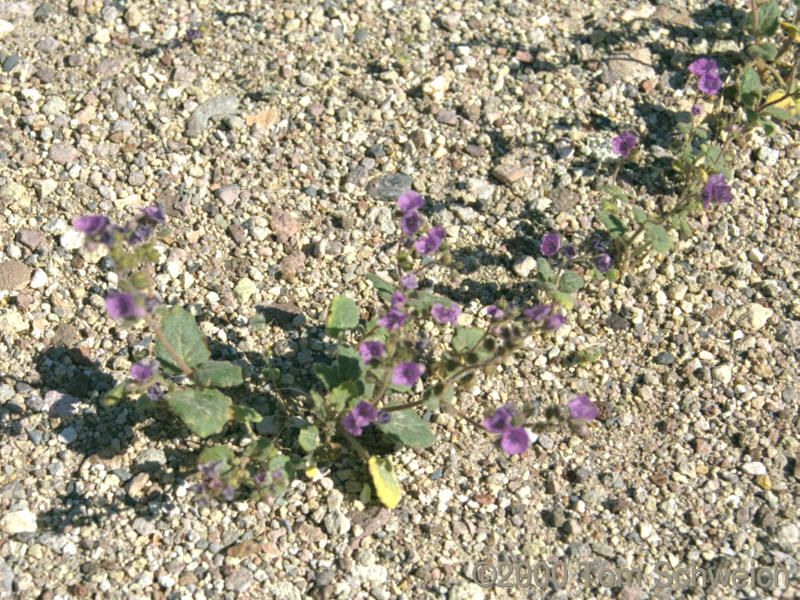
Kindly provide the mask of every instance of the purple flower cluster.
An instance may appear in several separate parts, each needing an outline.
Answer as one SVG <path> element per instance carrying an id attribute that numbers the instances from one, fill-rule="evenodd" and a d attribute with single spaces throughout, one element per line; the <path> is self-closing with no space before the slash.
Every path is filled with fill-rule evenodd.
<path id="1" fill-rule="evenodd" d="M 399 196 L 397 202 L 398 208 L 404 213 L 400 225 L 402 233 L 407 236 L 415 234 L 419 228 L 421 220 L 417 211 L 423 204 L 423 200 L 419 194 L 410 189 Z"/>
<path id="2" fill-rule="evenodd" d="M 623 132 L 622 134 L 614 138 L 611 143 L 612 151 L 616 154 L 626 158 L 637 144 L 637 138 L 632 132 Z"/>
<path id="3" fill-rule="evenodd" d="M 698 88 L 703 92 L 712 96 L 716 95 L 720 90 L 722 86 L 722 81 L 717 71 L 718 66 L 714 59 L 700 58 L 689 65 L 688 70 L 693 74 L 698 77 Z"/>
<path id="4" fill-rule="evenodd" d="M 374 360 L 380 360 L 385 353 L 385 346 L 379 341 L 364 341 L 359 346 L 358 350 L 363 362 L 368 363 Z"/>
<path id="5" fill-rule="evenodd" d="M 541 304 L 522 310 L 523 315 L 535 323 L 540 324 L 547 330 L 553 331 L 558 329 L 565 323 L 565 318 L 562 314 L 553 312 L 550 305 Z"/>
<path id="6" fill-rule="evenodd" d="M 147 311 L 144 301 L 137 295 L 130 292 L 112 294 L 106 298 L 105 305 L 107 312 L 111 318 L 134 319 L 139 319 L 144 317 Z"/>
<path id="7" fill-rule="evenodd" d="M 435 304 L 431 309 L 431 315 L 438 323 L 443 324 L 449 323 L 455 327 L 457 324 L 458 316 L 460 315 L 461 311 L 459 307 L 455 302 L 449 308 L 445 308 L 442 304 Z"/>
<path id="8" fill-rule="evenodd" d="M 158 369 L 156 363 L 151 360 L 142 360 L 131 366 L 130 373 L 131 377 L 137 381 L 143 383 L 150 379 L 154 375 L 155 375 Z"/>
<path id="9" fill-rule="evenodd" d="M 354 436 L 358 437 L 363 433 L 363 429 L 373 422 L 380 424 L 384 424 L 389 422 L 391 418 L 389 413 L 385 411 L 379 410 L 370 404 L 364 401 L 360 401 L 355 407 L 342 418 L 341 423 L 345 431 Z"/>
<path id="10" fill-rule="evenodd" d="M 576 419 L 590 420 L 596 418 L 598 411 L 597 407 L 592 402 L 585 393 L 577 396 L 572 400 L 568 404 L 571 418 Z"/>
<path id="11" fill-rule="evenodd" d="M 234 489 L 222 479 L 220 472 L 223 462 L 223 460 L 211 461 L 198 465 L 198 470 L 203 480 L 193 489 L 200 497 L 199 504 L 204 505 L 208 505 L 208 497 L 212 495 L 218 495 L 228 501 L 233 500 L 235 493 Z"/>
<path id="12" fill-rule="evenodd" d="M 413 386 L 426 370 L 425 365 L 419 363 L 409 362 L 400 363 L 394 367 L 391 378 L 392 385 L 405 386 Z"/>
<path id="13" fill-rule="evenodd" d="M 137 245 L 147 240 L 152 233 L 155 225 L 164 223 L 165 216 L 161 208 L 156 205 L 151 205 L 143 209 L 133 220 L 128 222 L 125 227 L 113 225 L 107 217 L 100 215 L 88 215 L 74 218 L 72 222 L 74 228 L 91 238 L 96 239 L 108 247 L 112 247 L 119 238 L 125 239 L 129 245 Z"/>
<path id="14" fill-rule="evenodd" d="M 494 415 L 483 420 L 481 424 L 489 433 L 501 434 L 500 447 L 509 454 L 520 454 L 526 451 L 530 443 L 529 437 L 523 427 L 514 427 L 512 424 L 512 418 L 516 412 L 511 405 L 505 405 L 497 410 Z"/>
<path id="15" fill-rule="evenodd" d="M 708 177 L 706 184 L 702 192 L 702 203 L 704 208 L 707 208 L 712 200 L 718 203 L 729 203 L 732 199 L 732 192 L 723 174 L 719 173 Z"/>

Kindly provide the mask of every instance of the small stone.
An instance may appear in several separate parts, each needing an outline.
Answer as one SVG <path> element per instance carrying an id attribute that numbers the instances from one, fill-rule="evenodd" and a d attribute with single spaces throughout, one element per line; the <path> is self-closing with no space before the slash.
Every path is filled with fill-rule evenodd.
<path id="1" fill-rule="evenodd" d="M 11 535 L 19 533 L 32 533 L 37 531 L 37 522 L 36 515 L 27 509 L 23 509 L 6 513 L 0 520 L 0 529 Z"/>
<path id="2" fill-rule="evenodd" d="M 773 315 L 773 310 L 758 303 L 751 303 L 747 305 L 740 318 L 740 322 L 754 330 L 758 330 L 764 326 L 769 318 Z"/>
<path id="3" fill-rule="evenodd" d="M 742 470 L 746 473 L 753 475 L 763 475 L 767 473 L 767 469 L 763 463 L 759 461 L 752 461 L 746 463 L 742 465 Z"/>
<path id="4" fill-rule="evenodd" d="M 2 64 L 2 68 L 4 72 L 9 73 L 18 65 L 20 61 L 18 55 L 13 54 L 6 57 Z"/>
<path id="5" fill-rule="evenodd" d="M 344 515 L 340 510 L 336 509 L 329 512 L 325 517 L 323 521 L 324 526 L 330 536 L 341 536 L 345 534 L 350 530 L 351 524 L 349 520 Z"/>
<path id="6" fill-rule="evenodd" d="M 61 431 L 58 436 L 60 440 L 64 443 L 68 445 L 74 442 L 77 438 L 77 432 L 71 425 Z"/>
<path id="7" fill-rule="evenodd" d="M 301 230 L 301 224 L 288 212 L 278 208 L 272 208 L 269 225 L 271 229 L 281 243 L 286 243 Z"/>
<path id="8" fill-rule="evenodd" d="M 239 101 L 237 97 L 232 95 L 219 95 L 204 102 L 198 106 L 187 121 L 185 132 L 186 136 L 191 138 L 200 136 L 203 131 L 207 128 L 209 120 L 233 115 L 239 107 Z"/>
<path id="9" fill-rule="evenodd" d="M 258 289 L 254 282 L 248 278 L 242 278 L 237 284 L 234 289 L 234 294 L 238 301 L 243 304 L 247 302 L 258 290 Z"/>
<path id="10" fill-rule="evenodd" d="M 30 281 L 30 287 L 34 289 L 38 289 L 44 287 L 47 283 L 47 276 L 45 272 L 41 269 L 36 269 L 33 274 Z"/>
<path id="11" fill-rule="evenodd" d="M 54 162 L 61 164 L 66 164 L 74 162 L 80 155 L 80 152 L 72 144 L 64 143 L 53 144 L 48 153 L 48 157 Z"/>
<path id="12" fill-rule="evenodd" d="M 43 179 L 36 182 L 35 187 L 37 194 L 40 199 L 44 199 L 51 195 L 56 189 L 58 185 L 57 182 L 51 179 Z"/>
<path id="13" fill-rule="evenodd" d="M 366 190 L 369 195 L 378 200 L 385 200 L 393 202 L 403 193 L 411 189 L 413 181 L 410 176 L 400 173 L 390 173 L 373 180 L 367 185 Z"/>
<path id="14" fill-rule="evenodd" d="M 235 184 L 223 185 L 215 191 L 214 194 L 224 205 L 229 206 L 235 203 L 238 198 L 240 191 L 239 185 Z"/>
<path id="15" fill-rule="evenodd" d="M 225 589 L 230 591 L 239 592 L 245 592 L 251 585 L 254 579 L 253 575 L 246 567 L 239 567 L 226 577 L 225 582 Z"/>
<path id="16" fill-rule="evenodd" d="M 4 20 L 0 20 L 0 39 L 4 38 L 10 33 L 14 31 L 14 26 L 11 22 Z"/>
<path id="17" fill-rule="evenodd" d="M 20 231 L 17 235 L 17 240 L 23 245 L 32 250 L 34 250 L 40 246 L 45 240 L 45 236 L 41 232 L 34 230 L 26 229 Z"/>
<path id="18" fill-rule="evenodd" d="M 439 17 L 439 21 L 441 25 L 446 31 L 453 32 L 457 30 L 461 21 L 461 14 L 456 12 L 452 12 Z"/>
<path id="19" fill-rule="evenodd" d="M 491 173 L 497 180 L 506 185 L 511 185 L 526 175 L 526 170 L 522 168 L 502 165 L 498 165 L 492 169 Z"/>
<path id="20" fill-rule="evenodd" d="M 788 523 L 778 528 L 777 535 L 777 541 L 787 552 L 795 552 L 800 542 L 800 527 L 793 523 Z"/>
<path id="21" fill-rule="evenodd" d="M 261 546 L 257 543 L 251 540 L 229 546 L 226 550 L 226 555 L 235 558 L 241 558 L 258 554 L 261 550 Z"/>
<path id="22" fill-rule="evenodd" d="M 574 478 L 576 482 L 580 483 L 584 482 L 590 478 L 591 472 L 586 467 L 580 467 L 574 471 Z"/>
<path id="23" fill-rule="evenodd" d="M 92 37 L 92 41 L 99 44 L 106 44 L 111 41 L 110 31 L 106 28 L 99 28 Z"/>
<path id="24" fill-rule="evenodd" d="M 728 365 L 724 364 L 716 367 L 712 370 L 712 376 L 714 380 L 726 385 L 731 382 L 732 376 L 732 368 Z"/>
<path id="25" fill-rule="evenodd" d="M 143 21 L 143 16 L 140 8 L 136 4 L 132 4 L 127 7 L 125 14 L 125 21 L 129 28 L 136 28 Z"/>
<path id="26" fill-rule="evenodd" d="M 2 557 L 0 560 L 0 599 L 12 598 L 14 578 L 14 573 Z"/>
<path id="27" fill-rule="evenodd" d="M 515 273 L 519 276 L 523 278 L 527 278 L 536 267 L 536 260 L 531 256 L 526 256 L 516 262 L 515 262 L 512 268 Z"/>
<path id="28" fill-rule="evenodd" d="M 475 583 L 469 582 L 460 582 L 451 587 L 448 593 L 447 600 L 484 600 L 485 596 L 483 589 Z"/>
<path id="29" fill-rule="evenodd" d="M 551 450 L 554 446 L 554 441 L 548 436 L 544 434 L 540 434 L 537 441 L 540 446 L 546 450 Z"/>
<path id="30" fill-rule="evenodd" d="M 386 157 L 386 152 L 381 144 L 375 144 L 369 148 L 365 153 L 368 157 L 376 159 Z"/>
<path id="31" fill-rule="evenodd" d="M 768 475 L 764 474 L 765 475 L 759 475 L 755 477 L 755 483 L 761 488 L 767 491 L 771 490 L 771 481 Z"/>
<path id="32" fill-rule="evenodd" d="M 450 110 L 442 109 L 436 113 L 435 118 L 437 122 L 448 125 L 457 125 L 457 116 L 455 112 Z"/>
<path id="33" fill-rule="evenodd" d="M 0 263 L 0 290 L 16 291 L 25 287 L 29 282 L 31 275 L 31 268 L 18 260 L 9 260 Z"/>
<path id="34" fill-rule="evenodd" d="M 41 113 L 48 117 L 53 118 L 67 113 L 68 109 L 66 102 L 60 96 L 53 96 L 39 108 Z"/>
<path id="35" fill-rule="evenodd" d="M 669 365 L 674 364 L 675 358 L 673 354 L 667 351 L 663 351 L 658 354 L 654 359 L 657 364 L 665 365 Z"/>
<path id="36" fill-rule="evenodd" d="M 141 469 L 152 469 L 164 466 L 167 462 L 167 458 L 164 450 L 155 448 L 147 448 L 138 454 L 135 460 L 135 465 Z"/>

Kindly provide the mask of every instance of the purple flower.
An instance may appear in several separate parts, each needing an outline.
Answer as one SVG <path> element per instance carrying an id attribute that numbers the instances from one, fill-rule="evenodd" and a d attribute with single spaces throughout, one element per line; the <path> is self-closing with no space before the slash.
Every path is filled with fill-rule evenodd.
<path id="1" fill-rule="evenodd" d="M 493 304 L 486 307 L 486 313 L 491 317 L 495 319 L 502 319 L 504 315 L 504 311 L 497 307 L 497 306 Z"/>
<path id="2" fill-rule="evenodd" d="M 131 377 L 140 382 L 145 382 L 156 373 L 157 369 L 156 365 L 151 361 L 140 361 L 131 366 L 130 373 Z"/>
<path id="3" fill-rule="evenodd" d="M 143 209 L 142 214 L 139 216 L 150 220 L 156 223 L 161 223 L 165 222 L 165 216 L 161 208 L 157 205 L 152 205 Z"/>
<path id="4" fill-rule="evenodd" d="M 363 432 L 363 428 L 357 424 L 355 417 L 351 411 L 342 418 L 341 423 L 344 430 L 348 433 L 356 437 L 360 436 Z"/>
<path id="5" fill-rule="evenodd" d="M 377 325 L 383 327 L 389 331 L 393 331 L 398 329 L 403 326 L 405 322 L 410 316 L 396 309 L 392 309 L 385 315 L 377 320 Z"/>
<path id="6" fill-rule="evenodd" d="M 710 201 L 713 200 L 718 203 L 729 203 L 732 199 L 732 194 L 723 174 L 719 173 L 708 177 L 706 184 L 702 192 L 703 197 L 702 202 L 704 208 L 708 208 Z"/>
<path id="7" fill-rule="evenodd" d="M 392 296 L 390 302 L 390 308 L 394 310 L 398 310 L 403 307 L 406 301 L 405 295 L 401 292 L 397 291 Z"/>
<path id="8" fill-rule="evenodd" d="M 192 28 L 187 31 L 185 35 L 185 39 L 188 41 L 192 41 L 199 38 L 201 35 L 201 33 L 200 29 L 196 28 Z"/>
<path id="9" fill-rule="evenodd" d="M 598 411 L 597 407 L 589 399 L 587 395 L 583 394 L 577 396 L 572 400 L 568 404 L 571 418 L 576 419 L 583 419 L 590 420 L 596 418 Z"/>
<path id="10" fill-rule="evenodd" d="M 522 427 L 514 427 L 505 432 L 502 437 L 500 443 L 501 448 L 508 454 L 520 454 L 526 451 L 530 443 L 530 439 L 528 435 Z"/>
<path id="11" fill-rule="evenodd" d="M 485 418 L 481 424 L 488 432 L 499 434 L 503 434 L 511 428 L 511 418 L 516 412 L 510 404 L 501 407 L 490 417 Z"/>
<path id="12" fill-rule="evenodd" d="M 156 384 L 147 389 L 146 395 L 147 395 L 151 402 L 159 402 L 164 396 L 164 390 L 160 386 Z"/>
<path id="13" fill-rule="evenodd" d="M 435 227 L 428 232 L 427 236 L 417 240 L 414 244 L 415 249 L 421 254 L 428 255 L 438 250 L 446 234 L 443 228 L 439 227 Z"/>
<path id="14" fill-rule="evenodd" d="M 565 258 L 570 259 L 574 258 L 577 254 L 575 247 L 571 243 L 561 248 L 561 253 Z"/>
<path id="15" fill-rule="evenodd" d="M 414 210 L 406 212 L 401 219 L 400 224 L 400 228 L 403 234 L 407 236 L 411 236 L 418 231 L 420 225 L 421 219 L 418 213 Z"/>
<path id="16" fill-rule="evenodd" d="M 409 273 L 401 276 L 400 281 L 402 287 L 407 290 L 415 290 L 418 286 L 418 281 L 417 276 L 413 273 Z"/>
<path id="17" fill-rule="evenodd" d="M 120 318 L 140 318 L 144 316 L 145 312 L 145 307 L 137 303 L 134 297 L 131 293 L 117 293 L 106 298 L 105 303 L 106 309 L 110 317 L 115 319 Z"/>
<path id="18" fill-rule="evenodd" d="M 376 423 L 380 425 L 389 423 L 391 420 L 391 414 L 384 410 L 378 410 L 377 412 Z"/>
<path id="19" fill-rule="evenodd" d="M 226 485 L 222 492 L 221 493 L 222 498 L 228 501 L 229 501 L 233 500 L 235 495 L 234 490 L 230 485 Z"/>
<path id="20" fill-rule="evenodd" d="M 548 305 L 539 305 L 525 309 L 522 312 L 523 315 L 528 318 L 537 323 L 541 322 L 549 315 L 551 311 L 551 307 Z"/>
<path id="21" fill-rule="evenodd" d="M 564 316 L 559 313 L 553 313 L 545 320 L 544 325 L 545 329 L 553 331 L 558 329 L 564 324 L 565 320 Z"/>
<path id="22" fill-rule="evenodd" d="M 377 418 L 377 409 L 366 401 L 360 401 L 351 411 L 357 424 L 362 427 L 365 427 Z"/>
<path id="23" fill-rule="evenodd" d="M 369 363 L 372 359 L 381 359 L 385 352 L 385 346 L 379 341 L 365 341 L 360 344 L 358 350 L 361 357 L 364 363 Z"/>
<path id="24" fill-rule="evenodd" d="M 410 362 L 397 364 L 393 369 L 391 381 L 393 385 L 413 386 L 425 371 L 426 367 L 422 364 Z"/>
<path id="25" fill-rule="evenodd" d="M 453 303 L 450 308 L 446 308 L 441 304 L 435 304 L 431 309 L 431 315 L 438 323 L 443 324 L 449 323 L 456 327 L 457 323 L 457 319 L 461 312 L 457 304 Z"/>
<path id="26" fill-rule="evenodd" d="M 349 413 L 342 418 L 342 425 L 345 430 L 352 435 L 356 436 L 360 436 L 363 431 L 363 428 L 367 426 L 378 418 L 378 410 L 370 404 L 364 401 L 360 401 Z"/>
<path id="27" fill-rule="evenodd" d="M 599 237 L 592 240 L 591 245 L 594 251 L 599 253 L 603 253 L 607 251 L 608 247 L 607 241 Z"/>
<path id="28" fill-rule="evenodd" d="M 138 244 L 145 241 L 151 234 L 153 230 L 151 226 L 140 224 L 134 230 L 130 235 L 128 239 L 128 242 L 133 245 Z"/>
<path id="29" fill-rule="evenodd" d="M 219 471 L 223 462 L 221 459 L 214 461 L 209 461 L 198 465 L 198 469 L 203 476 L 207 478 L 219 476 Z"/>
<path id="30" fill-rule="evenodd" d="M 699 77 L 708 73 L 716 73 L 717 69 L 717 64 L 714 59 L 700 58 L 693 62 L 688 66 L 688 70 L 693 74 Z"/>
<path id="31" fill-rule="evenodd" d="M 93 236 L 103 231 L 110 223 L 107 217 L 100 215 L 86 215 L 88 216 L 78 217 L 73 219 L 72 224 L 77 231 L 85 233 L 86 235 Z"/>
<path id="32" fill-rule="evenodd" d="M 610 267 L 611 263 L 611 259 L 610 255 L 606 254 L 601 254 L 593 259 L 593 264 L 597 270 L 603 273 L 607 272 Z"/>
<path id="33" fill-rule="evenodd" d="M 400 195 L 397 200 L 397 205 L 399 209 L 405 213 L 419 209 L 423 204 L 423 200 L 419 194 L 412 190 L 408 190 Z"/>
<path id="34" fill-rule="evenodd" d="M 266 472 L 261 472 L 253 475 L 253 482 L 257 487 L 261 487 L 265 485 L 267 480 L 267 476 Z"/>
<path id="35" fill-rule="evenodd" d="M 698 88 L 705 93 L 712 96 L 716 95 L 720 90 L 722 86 L 722 81 L 716 72 L 708 72 L 699 77 L 698 82 Z"/>
<path id="36" fill-rule="evenodd" d="M 616 154 L 625 157 L 627 157 L 636 145 L 637 141 L 636 136 L 630 132 L 623 132 L 622 134 L 614 138 L 611 143 L 612 151 Z"/>
<path id="37" fill-rule="evenodd" d="M 691 107 L 691 114 L 694 116 L 698 116 L 703 113 L 703 109 L 701 105 L 696 104 Z"/>
<path id="38" fill-rule="evenodd" d="M 561 241 L 560 236 L 556 233 L 549 233 L 544 235 L 539 249 L 543 256 L 550 256 L 556 254 L 559 250 L 561 246 Z"/>

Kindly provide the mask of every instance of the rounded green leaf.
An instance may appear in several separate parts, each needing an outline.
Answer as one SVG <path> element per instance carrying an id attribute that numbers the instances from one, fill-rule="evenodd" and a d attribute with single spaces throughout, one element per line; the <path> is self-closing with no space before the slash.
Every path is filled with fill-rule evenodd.
<path id="1" fill-rule="evenodd" d="M 189 428 L 192 432 L 201 437 L 205 437 L 221 432 L 229 417 L 231 399 L 216 390 L 207 388 L 196 390 L 178 390 L 168 393 L 165 397 L 170 407 Z"/>
<path id="2" fill-rule="evenodd" d="M 222 461 L 223 470 L 230 467 L 234 460 L 234 453 L 229 447 L 221 445 L 216 445 L 203 450 L 198 457 L 198 465 L 201 465 L 210 462 Z"/>
<path id="3" fill-rule="evenodd" d="M 185 310 L 179 307 L 174 307 L 167 313 L 162 323 L 161 330 L 171 347 L 189 368 L 193 368 L 208 362 L 210 355 L 202 331 L 197 327 L 194 317 Z M 180 366 L 174 364 L 174 360 L 162 342 L 157 337 L 156 346 L 156 357 L 166 370 L 176 373 L 181 372 Z"/>
<path id="4" fill-rule="evenodd" d="M 392 509 L 396 507 L 402 494 L 402 491 L 396 477 L 391 463 L 388 459 L 371 456 L 368 462 L 369 471 L 375 487 L 377 496 L 386 507 Z"/>
<path id="5" fill-rule="evenodd" d="M 576 292 L 583 286 L 584 282 L 581 276 L 577 273 L 573 271 L 567 271 L 562 274 L 559 284 L 559 291 L 566 293 L 571 294 Z"/>
<path id="6" fill-rule="evenodd" d="M 327 327 L 329 335 L 333 337 L 337 337 L 346 330 L 354 329 L 358 325 L 359 319 L 359 312 L 357 306 L 353 300 L 344 296 L 338 296 L 333 299 L 327 321 Z"/>
<path id="7" fill-rule="evenodd" d="M 319 444 L 320 438 L 318 428 L 312 425 L 308 425 L 301 428 L 298 437 L 298 443 L 303 450 L 307 452 L 312 452 Z"/>
<path id="8" fill-rule="evenodd" d="M 658 252 L 665 255 L 671 248 L 671 240 L 666 230 L 663 226 L 653 223 L 647 223 L 645 226 L 645 231 L 653 248 Z"/>
<path id="9" fill-rule="evenodd" d="M 379 426 L 379 428 L 392 439 L 400 443 L 411 447 L 420 448 L 424 448 L 431 445 L 435 442 L 435 438 L 431 432 L 427 423 L 412 409 L 408 409 L 402 411 L 392 412 L 390 422 Z"/>
<path id="10" fill-rule="evenodd" d="M 229 387 L 234 387 L 243 384 L 241 367 L 228 361 L 215 361 L 211 360 L 197 368 L 194 372 L 194 378 L 197 383 L 204 386 Z"/>

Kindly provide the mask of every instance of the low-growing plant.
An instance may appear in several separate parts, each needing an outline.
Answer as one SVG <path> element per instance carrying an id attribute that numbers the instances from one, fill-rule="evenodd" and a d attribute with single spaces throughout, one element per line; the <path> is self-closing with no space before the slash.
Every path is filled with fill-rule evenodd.
<path id="1" fill-rule="evenodd" d="M 682 191 L 656 208 L 634 200 L 616 180 L 625 161 L 636 161 L 640 148 L 637 138 L 628 131 L 611 140 L 611 149 L 619 158 L 595 219 L 605 230 L 591 233 L 580 242 L 564 243 L 560 233 L 546 232 L 538 249 L 536 298 L 549 298 L 523 307 L 500 299 L 465 324 L 458 303 L 436 292 L 432 276 L 453 267 L 445 231 L 440 227 L 423 228 L 422 197 L 410 189 L 397 199 L 401 238 L 395 243 L 393 272 L 367 275 L 382 304 L 377 314 L 365 320 L 357 304 L 345 295 L 333 298 L 326 320 L 326 332 L 335 342 L 335 352 L 312 367 L 318 381 L 302 394 L 308 401 L 300 418 L 296 443 L 281 444 L 281 435 L 259 436 L 252 425 L 263 420 L 257 407 L 232 400 L 233 391 L 246 383 L 240 365 L 214 359 L 193 316 L 183 308 L 162 306 L 154 291 L 152 276 L 159 256 L 149 239 L 164 225 L 164 213 L 156 206 L 149 206 L 124 226 L 113 225 L 104 215 L 81 216 L 72 222 L 92 245 L 105 244 L 119 276 L 119 288 L 105 299 L 109 317 L 128 323 L 144 321 L 155 337 L 155 359 L 144 359 L 131 366 L 129 378 L 112 389 L 102 401 L 107 405 L 135 396 L 138 409 L 175 415 L 196 437 L 213 440 L 197 455 L 199 499 L 219 498 L 229 500 L 241 495 L 271 500 L 280 495 L 300 470 L 313 477 L 321 465 L 335 462 L 335 451 L 343 442 L 364 460 L 379 500 L 388 507 L 397 506 L 402 492 L 384 443 L 425 449 L 437 440 L 424 414 L 440 412 L 462 419 L 496 439 L 499 448 L 509 454 L 524 454 L 530 443 L 530 433 L 567 423 L 581 438 L 589 435 L 588 422 L 597 417 L 597 406 L 583 393 L 563 405 L 549 407 L 541 420 L 531 404 L 488 407 L 480 422 L 459 408 L 459 391 L 472 390 L 479 376 L 493 376 L 499 365 L 531 349 L 532 341 L 544 342 L 565 323 L 565 314 L 575 305 L 575 295 L 592 280 L 616 280 L 652 250 L 664 254 L 674 249 L 673 239 L 691 236 L 691 214 L 733 200 L 733 145 L 758 126 L 768 135 L 800 111 L 800 92 L 796 83 L 799 12 L 793 23 L 781 22 L 777 2 L 771 0 L 760 7 L 753 1 L 745 29 L 746 59 L 723 75 L 715 60 L 701 57 L 687 66 L 700 92 L 716 104 L 698 102 L 679 118 L 672 173 Z M 597 360 L 600 351 L 590 347 L 576 352 L 570 364 Z M 270 367 L 263 374 L 275 384 L 280 372 Z M 221 434 L 238 432 L 239 445 Z M 370 500 L 370 487 L 364 486 L 362 500 Z"/>

